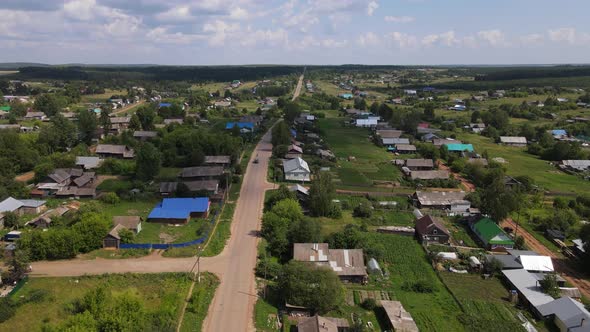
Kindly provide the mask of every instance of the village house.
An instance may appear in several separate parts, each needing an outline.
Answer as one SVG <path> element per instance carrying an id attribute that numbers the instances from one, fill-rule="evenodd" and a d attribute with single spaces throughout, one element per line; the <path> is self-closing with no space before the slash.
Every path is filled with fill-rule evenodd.
<path id="1" fill-rule="evenodd" d="M 37 185 L 35 190 L 31 191 L 31 196 L 38 197 L 42 197 L 55 195 L 61 197 L 95 197 L 95 189 L 91 188 L 93 183 L 96 178 L 95 172 L 84 172 L 84 170 L 80 168 L 61 168 L 53 171 Z"/>
<path id="2" fill-rule="evenodd" d="M 71 210 L 67 207 L 63 206 L 56 207 L 58 208 L 48 210 L 41 215 L 27 222 L 25 225 L 43 229 L 46 229 L 50 227 L 53 219 L 57 217 L 61 217 L 68 213 Z"/>
<path id="3" fill-rule="evenodd" d="M 445 244 L 449 242 L 450 237 L 450 233 L 446 228 L 441 220 L 435 217 L 427 215 L 415 221 L 415 234 L 417 239 L 423 244 L 430 245 L 428 244 L 436 243 Z"/>
<path id="4" fill-rule="evenodd" d="M 25 116 L 25 120 L 36 120 L 45 121 L 48 119 L 45 113 L 43 112 L 38 112 L 28 111 Z"/>
<path id="5" fill-rule="evenodd" d="M 369 128 L 376 127 L 378 123 L 378 119 L 376 118 L 368 118 L 366 119 L 355 119 L 355 126 L 358 127 Z"/>
<path id="6" fill-rule="evenodd" d="M 349 282 L 363 283 L 367 281 L 367 274 L 362 249 L 329 249 L 328 243 L 294 243 L 294 249 L 293 259 L 297 261 L 307 262 L 331 268 L 339 277 L 342 281 Z"/>
<path id="7" fill-rule="evenodd" d="M 333 152 L 329 150 L 319 149 L 316 152 L 316 153 L 321 159 L 326 160 L 335 160 L 336 158 L 336 157 Z"/>
<path id="8" fill-rule="evenodd" d="M 504 251 L 507 249 L 512 249 L 514 246 L 514 241 L 499 227 L 497 223 L 492 220 L 488 218 L 483 218 L 476 222 L 470 223 L 470 228 L 479 239 L 484 246 L 486 250 L 499 251 Z"/>
<path id="9" fill-rule="evenodd" d="M 221 155 L 219 156 L 205 156 L 204 163 L 204 165 L 209 166 L 221 166 L 225 168 L 229 168 L 231 164 L 231 157 L 227 155 Z"/>
<path id="10" fill-rule="evenodd" d="M 294 192 L 299 202 L 306 202 L 309 198 L 309 190 L 305 187 L 302 186 L 298 184 L 294 184 L 296 185 L 289 186 L 289 188 L 288 188 L 290 192 Z"/>
<path id="11" fill-rule="evenodd" d="M 406 160 L 405 161 L 405 167 L 412 171 L 418 171 L 433 170 L 434 168 L 434 163 L 432 159 L 408 159 Z"/>
<path id="12" fill-rule="evenodd" d="M 200 197 L 196 198 L 165 198 L 152 210 L 148 216 L 148 222 L 154 222 L 172 224 L 187 224 L 191 218 L 207 218 L 210 206 L 210 202 L 208 198 L 204 197 Z"/>
<path id="13" fill-rule="evenodd" d="M 546 319 L 553 320 L 554 324 L 560 332 L 586 332 L 590 331 L 590 314 L 584 305 L 584 304 L 568 296 L 564 296 L 551 302 L 541 305 L 537 307 L 538 312 Z"/>
<path id="14" fill-rule="evenodd" d="M 207 180 L 211 180 L 218 179 L 224 174 L 224 166 L 196 166 L 192 167 L 183 168 L 179 176 L 183 181 Z"/>
<path id="15" fill-rule="evenodd" d="M 479 134 L 485 130 L 486 126 L 484 123 L 470 123 L 469 128 L 473 131 L 471 132 Z"/>
<path id="16" fill-rule="evenodd" d="M 450 211 L 453 204 L 462 203 L 465 201 L 466 192 L 460 191 L 438 191 L 430 192 L 420 191 L 416 191 L 413 198 L 418 208 L 426 208 L 444 210 L 448 210 Z"/>
<path id="17" fill-rule="evenodd" d="M 110 133 L 116 135 L 117 135 L 128 129 L 130 123 L 131 117 L 112 117 L 110 118 L 111 126 Z"/>
<path id="18" fill-rule="evenodd" d="M 103 158 L 112 158 L 129 159 L 133 159 L 135 155 L 134 154 L 134 150 L 124 145 L 99 144 L 98 144 L 96 148 L 96 153 L 99 157 Z"/>
<path id="19" fill-rule="evenodd" d="M 424 171 L 410 171 L 410 178 L 413 180 L 432 180 L 447 179 L 451 176 L 450 175 L 449 171 L 443 170 L 428 170 Z"/>
<path id="20" fill-rule="evenodd" d="M 400 301 L 391 301 L 381 300 L 380 302 L 384 310 L 389 321 L 389 325 L 393 328 L 393 331 L 414 332 L 420 332 L 414 320 L 409 312 L 405 310 L 405 309 Z"/>
<path id="21" fill-rule="evenodd" d="M 397 145 L 401 144 L 408 145 L 410 144 L 410 140 L 407 138 L 382 138 L 381 141 L 384 147 L 392 148 Z"/>
<path id="22" fill-rule="evenodd" d="M 146 141 L 150 139 L 154 138 L 158 136 L 158 132 L 156 131 L 134 131 L 133 136 L 133 137 L 142 141 Z"/>
<path id="23" fill-rule="evenodd" d="M 191 181 L 181 182 L 187 187 L 189 192 L 193 193 L 197 193 L 205 191 L 210 195 L 214 195 L 218 194 L 219 190 L 219 180 L 201 180 L 199 181 Z M 159 187 L 159 191 L 160 195 L 165 196 L 169 196 L 175 194 L 177 190 L 179 182 L 162 182 Z"/>
<path id="24" fill-rule="evenodd" d="M 571 171 L 578 172 L 582 172 L 590 170 L 590 160 L 562 160 L 559 166 L 561 169 Z"/>
<path id="25" fill-rule="evenodd" d="M 99 168 L 103 161 L 103 160 L 98 157 L 86 156 L 77 156 L 76 159 L 76 166 L 82 167 L 82 169 L 87 170 Z"/>
<path id="26" fill-rule="evenodd" d="M 300 318 L 297 327 L 297 332 L 347 332 L 350 326 L 347 320 L 340 318 L 324 317 L 317 315 L 310 317 L 304 317 Z"/>
<path id="27" fill-rule="evenodd" d="M 114 226 L 121 225 L 135 234 L 137 234 L 141 232 L 142 226 L 142 218 L 138 216 L 114 216 L 113 219 L 113 224 Z"/>
<path id="28" fill-rule="evenodd" d="M 448 151 L 451 152 L 457 153 L 474 152 L 474 149 L 472 144 L 468 144 L 450 143 L 452 144 L 447 143 L 446 146 Z"/>
<path id="29" fill-rule="evenodd" d="M 382 130 L 378 130 L 377 129 L 376 134 L 383 139 L 388 138 L 399 138 L 403 133 L 404 132 L 400 130 L 388 129 L 384 129 Z"/>
<path id="30" fill-rule="evenodd" d="M 299 157 L 289 160 L 283 161 L 283 169 L 286 182 L 287 181 L 298 181 L 307 182 L 311 181 L 310 174 L 311 176 L 311 172 L 308 165 L 306 161 Z"/>
<path id="31" fill-rule="evenodd" d="M 409 144 L 396 144 L 392 151 L 397 153 L 404 154 L 409 154 L 416 153 L 417 149 L 416 146 Z"/>
<path id="32" fill-rule="evenodd" d="M 525 137 L 505 136 L 501 136 L 500 139 L 500 143 L 508 146 L 519 147 L 525 147 L 527 144 L 527 140 Z"/>
<path id="33" fill-rule="evenodd" d="M 303 150 L 301 147 L 291 144 L 288 148 L 287 154 L 285 155 L 285 159 L 290 159 L 301 158 L 303 154 Z"/>
<path id="34" fill-rule="evenodd" d="M 264 119 L 262 115 L 255 115 L 249 114 L 251 115 L 246 115 L 242 116 L 239 120 L 240 123 L 253 123 L 256 127 L 260 125 Z"/>
<path id="35" fill-rule="evenodd" d="M 119 249 L 121 242 L 121 237 L 119 233 L 123 230 L 127 229 L 123 225 L 119 224 L 117 224 L 110 230 L 103 240 L 103 248 L 108 249 Z"/>

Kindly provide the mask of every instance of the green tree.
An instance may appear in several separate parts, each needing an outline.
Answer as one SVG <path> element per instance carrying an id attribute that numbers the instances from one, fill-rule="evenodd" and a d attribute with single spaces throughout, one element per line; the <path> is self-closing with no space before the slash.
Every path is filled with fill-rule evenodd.
<path id="1" fill-rule="evenodd" d="M 540 286 L 543 291 L 544 292 L 554 298 L 559 298 L 560 296 L 560 291 L 558 282 L 557 277 L 555 273 L 549 273 L 545 275 L 543 279 L 539 281 Z"/>
<path id="2" fill-rule="evenodd" d="M 48 116 L 51 117 L 59 113 L 60 107 L 58 100 L 54 94 L 42 94 L 35 99 L 35 108 L 43 112 Z"/>
<path id="3" fill-rule="evenodd" d="M 110 117 L 110 112 L 105 108 L 104 107 L 101 111 L 99 119 L 99 123 L 103 130 L 103 133 L 106 135 L 111 131 L 112 125 Z"/>
<path id="4" fill-rule="evenodd" d="M 287 145 L 291 144 L 291 137 L 290 130 L 286 122 L 281 121 L 274 126 L 271 133 L 272 134 L 271 141 L 272 145 L 276 147 L 276 146 L 283 145 Z"/>
<path id="5" fill-rule="evenodd" d="M 183 182 L 178 182 L 177 185 L 175 193 L 176 198 L 177 197 L 191 197 L 192 194 L 188 186 Z"/>
<path id="6" fill-rule="evenodd" d="M 152 179 L 159 174 L 160 169 L 161 165 L 161 158 L 160 153 L 151 143 L 147 142 L 140 146 L 136 159 L 136 174 L 137 178 L 144 181 L 148 181 Z"/>
<path id="7" fill-rule="evenodd" d="M 13 212 L 9 211 L 3 213 L 4 215 L 4 227 L 9 228 L 19 228 L 19 219 L 18 215 Z"/>
<path id="8" fill-rule="evenodd" d="M 122 243 L 132 243 L 135 235 L 131 230 L 124 228 L 126 229 L 121 229 L 118 234 Z"/>
<path id="9" fill-rule="evenodd" d="M 38 144 L 44 148 L 48 154 L 58 151 L 65 151 L 75 145 L 77 141 L 77 128 L 72 122 L 65 118 L 60 113 L 51 118 L 50 124 L 41 128 L 38 139 Z"/>
<path id="10" fill-rule="evenodd" d="M 79 112 L 78 121 L 78 128 L 80 140 L 87 144 L 91 144 L 93 138 L 96 132 L 97 128 L 97 119 L 95 113 L 91 111 L 83 110 Z"/>
<path id="11" fill-rule="evenodd" d="M 17 100 L 15 100 L 10 103 L 11 108 L 10 113 L 15 116 L 15 117 L 20 118 L 25 116 L 27 112 L 27 104 L 21 102 Z"/>
<path id="12" fill-rule="evenodd" d="M 429 120 L 433 120 L 435 116 L 435 108 L 433 104 L 429 103 L 425 105 L 424 109 L 424 113 L 425 119 Z"/>
<path id="13" fill-rule="evenodd" d="M 142 106 L 136 113 L 138 117 L 141 124 L 142 129 L 145 130 L 152 130 L 154 127 L 154 122 L 156 115 L 155 110 L 151 107 L 146 106 Z"/>
<path id="14" fill-rule="evenodd" d="M 300 115 L 301 111 L 300 106 L 295 102 L 287 102 L 284 107 L 283 109 L 284 115 L 284 119 L 289 123 L 293 123 L 294 120 Z"/>
<path id="15" fill-rule="evenodd" d="M 269 191 L 267 198 L 265 202 L 265 211 L 269 211 L 278 202 L 286 199 L 290 199 L 295 200 L 296 196 L 294 192 L 290 191 L 287 185 L 281 184 L 278 189 L 273 191 Z"/>
<path id="16" fill-rule="evenodd" d="M 309 206 L 311 214 L 315 216 L 328 216 L 331 211 L 332 201 L 335 191 L 331 176 L 328 172 L 323 172 L 319 171 L 315 176 L 311 184 L 309 195 L 310 195 Z"/>
<path id="17" fill-rule="evenodd" d="M 329 268 L 295 261 L 291 261 L 283 267 L 283 271 L 278 279 L 279 282 L 278 287 L 286 302 L 293 305 L 303 306 L 309 308 L 315 313 L 322 314 L 335 309 L 344 301 L 344 291 L 340 281 L 336 273 Z"/>
<path id="18" fill-rule="evenodd" d="M 81 216 L 81 220 L 72 226 L 72 230 L 77 234 L 79 241 L 78 243 L 80 252 L 88 252 L 102 247 L 102 241 L 112 227 L 111 219 L 108 215 L 101 213 L 86 213 Z"/>
<path id="19" fill-rule="evenodd" d="M 288 235 L 288 239 L 290 243 L 316 243 L 321 242 L 321 226 L 319 222 L 315 219 L 309 218 L 302 218 L 292 222 L 289 226 Z"/>
<path id="20" fill-rule="evenodd" d="M 141 123 L 139 118 L 136 113 L 131 116 L 129 127 L 131 130 L 135 130 L 135 131 L 143 129 L 141 127 Z"/>

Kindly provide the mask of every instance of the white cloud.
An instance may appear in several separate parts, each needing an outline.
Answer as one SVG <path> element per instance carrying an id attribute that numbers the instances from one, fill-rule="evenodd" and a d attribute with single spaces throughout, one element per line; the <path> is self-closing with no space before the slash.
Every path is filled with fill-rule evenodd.
<path id="1" fill-rule="evenodd" d="M 332 39 L 326 39 L 321 41 L 321 45 L 324 47 L 329 48 L 339 48 L 344 47 L 348 45 L 348 41 L 346 40 L 339 41 Z"/>
<path id="2" fill-rule="evenodd" d="M 170 9 L 164 12 L 157 14 L 156 17 L 158 20 L 168 22 L 186 22 L 194 19 L 193 15 L 192 15 L 190 7 L 186 5 L 181 6 L 177 6 Z"/>
<path id="3" fill-rule="evenodd" d="M 417 43 L 417 39 L 415 36 L 400 32 L 392 32 L 387 34 L 387 36 L 392 42 L 393 40 L 394 45 L 402 49 L 413 48 L 417 46 L 418 42 Z"/>
<path id="4" fill-rule="evenodd" d="M 249 18 L 249 14 L 248 11 L 240 7 L 235 7 L 237 8 L 233 8 L 230 12 L 230 18 L 240 20 L 244 20 Z"/>
<path id="5" fill-rule="evenodd" d="M 371 32 L 367 32 L 367 33 L 359 35 L 357 39 L 357 44 L 364 47 L 365 46 L 371 46 L 379 44 L 380 40 L 380 39 L 375 33 Z"/>
<path id="6" fill-rule="evenodd" d="M 506 45 L 506 42 L 505 37 L 503 32 L 497 29 L 493 30 L 478 31 L 477 36 L 482 40 L 486 42 L 490 45 L 495 47 L 496 46 L 501 46 Z"/>
<path id="7" fill-rule="evenodd" d="M 452 30 L 443 33 L 437 34 L 431 34 L 423 37 L 421 41 L 422 45 L 429 47 L 439 43 L 442 45 L 450 47 L 453 46 L 460 45 L 461 41 L 456 36 L 455 32 Z"/>
<path id="8" fill-rule="evenodd" d="M 203 32 L 210 33 L 209 42 L 210 46 L 223 46 L 229 34 L 231 34 L 239 30 L 240 26 L 238 23 L 229 24 L 221 20 L 215 20 L 215 21 L 207 23 L 203 25 Z"/>
<path id="9" fill-rule="evenodd" d="M 246 46 L 252 46 L 260 44 L 277 45 L 285 45 L 288 41 L 288 32 L 284 29 L 281 28 L 277 30 L 260 30 L 252 31 L 248 30 L 244 36 L 239 39 L 241 45 Z"/>
<path id="10" fill-rule="evenodd" d="M 556 42 L 566 42 L 571 44 L 575 44 L 576 42 L 576 29 L 574 28 L 558 28 L 560 29 L 550 30 L 548 31 L 548 35 L 550 40 Z"/>
<path id="11" fill-rule="evenodd" d="M 92 19 L 94 17 L 96 9 L 96 0 L 73 0 L 75 1 L 66 2 L 63 7 L 64 14 L 70 18 L 85 21 Z"/>
<path id="12" fill-rule="evenodd" d="M 386 22 L 401 23 L 410 23 L 415 21 L 415 18 L 410 16 L 385 16 L 384 19 Z"/>
<path id="13" fill-rule="evenodd" d="M 285 27 L 297 29 L 303 32 L 309 32 L 310 27 L 320 22 L 319 18 L 313 14 L 312 15 L 312 10 L 308 8 L 304 11 L 298 14 L 284 16 L 282 22 Z"/>
<path id="14" fill-rule="evenodd" d="M 379 6 L 379 4 L 375 1 L 371 1 L 368 3 L 367 10 L 367 15 L 372 16 L 374 12 Z"/>
<path id="15" fill-rule="evenodd" d="M 541 34 L 535 33 L 531 34 L 530 34 L 520 37 L 520 40 L 523 44 L 528 45 L 540 45 L 544 42 L 545 38 L 545 36 Z"/>

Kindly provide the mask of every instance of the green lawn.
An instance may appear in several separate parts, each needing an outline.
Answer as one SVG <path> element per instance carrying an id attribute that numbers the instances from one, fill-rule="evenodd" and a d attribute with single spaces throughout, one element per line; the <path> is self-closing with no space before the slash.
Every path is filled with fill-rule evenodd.
<path id="1" fill-rule="evenodd" d="M 465 314 L 462 317 L 462 321 L 465 322 L 467 330 L 479 331 L 495 331 L 500 324 L 508 331 L 524 331 L 515 315 L 516 309 L 507 300 L 508 291 L 497 278 L 492 278 L 484 280 L 480 275 L 466 274 L 461 274 L 446 272 L 440 272 L 440 277 L 460 304 Z"/>
<path id="2" fill-rule="evenodd" d="M 24 287 L 11 297 L 20 304 L 13 317 L 0 324 L 0 331 L 41 331 L 44 325 L 56 325 L 64 321 L 73 315 L 71 311 L 76 301 L 80 299 L 91 290 L 101 286 L 114 295 L 128 292 L 138 299 L 148 312 L 168 312 L 172 314 L 173 319 L 177 321 L 191 282 L 187 274 L 175 273 L 165 274 L 112 274 L 100 276 L 84 276 L 73 278 L 32 278 L 28 280 Z M 35 298 L 30 297 L 35 293 Z M 44 296 L 38 296 L 41 292 Z"/>
<path id="3" fill-rule="evenodd" d="M 277 327 L 278 309 L 274 306 L 262 298 L 258 298 L 255 305 L 255 326 L 257 331 L 263 332 L 280 331 Z"/>
<path id="4" fill-rule="evenodd" d="M 360 187 L 371 187 L 374 181 L 398 181 L 400 177 L 400 171 L 389 162 L 394 157 L 383 148 L 377 147 L 369 138 L 370 133 L 367 129 L 352 127 L 344 127 L 343 123 L 347 118 L 332 117 L 319 120 L 319 126 L 323 133 L 325 139 L 330 148 L 335 154 L 339 160 L 337 168 L 333 169 L 337 176 L 337 186 Z M 347 161 L 348 157 L 354 157 L 355 160 Z"/>
<path id="5" fill-rule="evenodd" d="M 210 303 L 212 302 L 216 289 L 219 284 L 219 279 L 213 274 L 206 272 L 201 274 L 201 282 L 195 284 L 192 295 L 185 311 L 180 331 L 183 332 L 198 332 L 202 331 L 202 326 L 203 322 L 206 317 Z"/>
<path id="6" fill-rule="evenodd" d="M 378 263 L 390 274 L 389 278 L 381 281 L 374 279 L 363 288 L 387 291 L 396 299 L 402 302 L 405 309 L 411 313 L 420 331 L 464 331 L 465 329 L 458 319 L 461 311 L 459 306 L 437 276 L 431 265 L 427 260 L 426 255 L 421 246 L 411 237 L 390 234 L 372 233 L 364 233 L 363 236 L 367 242 L 366 250 L 371 249 L 382 253 Z M 435 288 L 433 293 L 421 293 L 405 290 L 403 286 L 405 282 L 414 282 L 420 280 Z"/>
<path id="7" fill-rule="evenodd" d="M 549 162 L 542 160 L 535 156 L 527 153 L 524 149 L 520 148 L 509 147 L 494 143 L 490 138 L 474 134 L 462 133 L 457 137 L 466 142 L 473 144 L 476 152 L 481 153 L 487 150 L 490 158 L 500 157 L 504 158 L 507 162 L 506 166 L 508 174 L 512 176 L 529 175 L 539 185 L 546 190 L 558 193 L 590 193 L 590 186 L 586 185 L 581 185 L 581 179 L 574 175 L 570 175 L 559 171 L 556 167 L 549 164 Z"/>
<path id="8" fill-rule="evenodd" d="M 152 223 L 146 222 L 142 223 L 142 231 L 135 237 L 134 242 L 137 243 L 179 243 L 191 241 L 196 239 L 203 235 L 205 230 L 210 226 L 209 219 L 191 219 L 186 225 L 172 225 L 157 223 Z"/>
<path id="9" fill-rule="evenodd" d="M 146 219 L 150 212 L 159 201 L 160 200 L 154 199 L 153 200 L 129 201 L 122 200 L 116 204 L 109 204 L 101 203 L 102 211 L 110 216 L 129 216 L 136 215 Z"/>

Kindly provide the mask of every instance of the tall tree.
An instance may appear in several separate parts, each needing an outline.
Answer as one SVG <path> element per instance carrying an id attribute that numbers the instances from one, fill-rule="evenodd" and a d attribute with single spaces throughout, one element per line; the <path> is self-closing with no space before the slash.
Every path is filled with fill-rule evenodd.
<path id="1" fill-rule="evenodd" d="M 159 172 L 161 164 L 161 159 L 160 152 L 150 143 L 148 142 L 141 145 L 138 152 L 136 159 L 136 174 L 139 179 L 146 181 L 152 180 Z"/>
<path id="2" fill-rule="evenodd" d="M 91 144 L 93 138 L 96 132 L 97 128 L 97 119 L 95 113 L 91 111 L 83 110 L 79 112 L 78 121 L 78 127 L 80 140 L 87 144 Z"/>
<path id="3" fill-rule="evenodd" d="M 154 127 L 154 120 L 156 116 L 156 114 L 153 108 L 153 107 L 146 106 L 142 106 L 136 113 L 138 117 L 141 124 L 142 129 L 145 130 L 152 130 Z"/>
<path id="4" fill-rule="evenodd" d="M 132 130 L 141 130 L 141 123 L 137 114 L 133 114 L 131 117 L 129 125 L 129 128 Z"/>
<path id="5" fill-rule="evenodd" d="M 332 200 L 335 191 L 331 176 L 328 172 L 321 172 L 321 171 L 316 174 L 311 184 L 310 193 L 310 211 L 313 216 L 328 216 L 332 208 Z"/>
<path id="6" fill-rule="evenodd" d="M 35 108 L 40 111 L 44 112 L 47 116 L 51 117 L 58 113 L 60 108 L 58 100 L 54 94 L 42 94 L 35 99 Z"/>
<path id="7" fill-rule="evenodd" d="M 110 131 L 112 127 L 112 126 L 110 118 L 110 111 L 105 108 L 104 107 L 101 111 L 99 121 L 101 128 L 102 126 L 103 132 L 106 136 Z"/>

